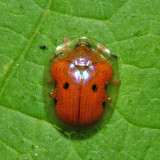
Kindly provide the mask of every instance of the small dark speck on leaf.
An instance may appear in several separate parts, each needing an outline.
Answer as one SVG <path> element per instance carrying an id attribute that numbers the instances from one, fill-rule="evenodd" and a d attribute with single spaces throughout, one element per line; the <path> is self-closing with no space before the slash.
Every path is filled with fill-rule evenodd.
<path id="1" fill-rule="evenodd" d="M 43 46 L 39 46 L 41 50 L 42 49 L 45 49 L 46 47 L 44 44 Z"/>

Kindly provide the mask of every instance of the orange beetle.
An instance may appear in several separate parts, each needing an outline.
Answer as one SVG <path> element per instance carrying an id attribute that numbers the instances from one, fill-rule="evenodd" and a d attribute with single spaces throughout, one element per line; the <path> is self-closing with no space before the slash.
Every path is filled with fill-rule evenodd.
<path id="1" fill-rule="evenodd" d="M 52 79 L 56 82 L 56 86 L 51 96 L 54 99 L 55 105 L 54 109 L 57 116 L 60 120 L 68 124 L 79 126 L 87 126 L 93 124 L 101 119 L 102 115 L 104 114 L 104 110 L 105 105 L 108 101 L 108 96 L 105 89 L 105 85 L 111 81 L 113 73 L 112 67 L 108 59 L 105 58 L 99 53 L 103 51 L 107 53 L 108 57 L 116 57 L 114 54 L 110 53 L 108 49 L 103 46 L 105 45 L 99 45 L 96 51 L 93 49 L 88 39 L 83 37 L 79 39 L 72 43 L 67 39 L 65 39 L 65 46 L 58 46 L 57 50 L 61 50 L 53 59 L 54 62 L 51 67 L 50 71 Z M 75 43 L 72 50 L 70 49 L 71 45 Z"/>

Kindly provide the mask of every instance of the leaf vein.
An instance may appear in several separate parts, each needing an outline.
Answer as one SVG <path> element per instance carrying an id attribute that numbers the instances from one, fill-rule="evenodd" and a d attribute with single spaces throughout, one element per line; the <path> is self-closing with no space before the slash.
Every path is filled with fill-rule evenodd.
<path id="1" fill-rule="evenodd" d="M 31 0 L 39 9 L 43 10 L 45 9 L 39 6 L 41 5 L 39 5 L 33 0 Z"/>
<path id="2" fill-rule="evenodd" d="M 52 0 L 50 0 L 47 6 L 45 11 L 44 12 L 44 13 L 41 18 L 40 21 L 37 26 L 28 42 L 24 50 L 19 58 L 14 62 L 13 66 L 9 71 L 8 75 L 4 82 L 3 87 L 1 88 L 0 95 L 0 99 L 6 87 L 13 75 L 18 66 L 15 64 L 19 64 L 22 60 L 23 62 L 24 57 L 26 54 L 32 42 L 36 35 L 39 31 L 42 24 L 48 12 L 51 5 Z"/>
<path id="3" fill-rule="evenodd" d="M 23 113 L 17 110 L 12 110 L 14 109 L 4 106 L 0 105 L 0 108 L 3 108 L 4 109 L 15 113 L 29 118 L 34 119 L 38 121 L 44 122 L 48 124 L 50 126 L 51 125 L 56 129 L 62 132 L 63 132 L 63 130 L 55 125 L 48 122 L 42 119 L 37 119 L 39 118 L 33 117 L 31 116 Z"/>
<path id="4" fill-rule="evenodd" d="M 112 19 L 116 14 L 120 12 L 125 5 L 131 1 L 132 0 L 126 0 L 126 2 L 124 2 L 120 8 L 111 15 L 108 19 L 108 21 Z"/>
<path id="5" fill-rule="evenodd" d="M 146 128 L 146 126 L 142 126 L 134 124 L 134 123 L 129 121 L 119 110 L 115 108 L 115 109 L 117 112 L 117 114 L 118 112 L 120 116 L 129 124 L 134 127 L 136 127 L 142 129 L 149 129 L 154 131 L 158 131 L 159 133 L 160 129 L 160 128 L 152 127 L 147 126 Z"/>
<path id="6" fill-rule="evenodd" d="M 153 70 L 160 71 L 160 69 L 159 69 L 155 67 L 142 68 L 138 66 L 132 65 L 134 64 L 128 64 L 124 63 L 121 65 L 126 66 L 128 66 L 136 68 L 139 70 L 143 70 L 141 71 L 146 70 Z"/>
<path id="7" fill-rule="evenodd" d="M 17 154 L 20 155 L 20 153 L 12 147 L 7 144 L 3 141 L 2 140 L 1 138 L 0 141 L 0 142 L 6 146 L 8 148 Z"/>
<path id="8" fill-rule="evenodd" d="M 22 39 L 28 40 L 28 38 L 21 34 L 13 30 L 13 29 L 1 26 L 0 25 L 0 29 L 8 31 L 18 35 L 18 36 L 24 38 Z"/>

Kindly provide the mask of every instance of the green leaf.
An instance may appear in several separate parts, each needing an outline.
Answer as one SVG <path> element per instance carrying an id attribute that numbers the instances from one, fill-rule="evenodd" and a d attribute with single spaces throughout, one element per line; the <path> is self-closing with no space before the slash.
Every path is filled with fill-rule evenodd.
<path id="1" fill-rule="evenodd" d="M 0 5 L 0 160 L 25 160 L 62 159 L 77 160 L 75 159 L 96 160 L 104 159 L 109 160 L 159 160 L 160 154 L 160 64 L 160 9 L 159 11 L 160 1 L 156 0 L 81 0 L 67 0 L 63 1 L 55 0 L 24 0 L 20 1 L 16 0 L 1 0 Z M 117 103 L 111 117 L 105 125 L 100 129 L 97 125 L 91 130 L 79 134 L 75 132 L 62 131 L 56 124 L 51 123 L 45 109 L 44 82 L 44 70 L 49 57 L 53 54 L 57 45 L 61 44 L 63 37 L 81 37 L 84 36 L 97 40 L 104 44 L 114 53 L 119 56 L 119 68 L 121 83 Z M 43 50 L 38 47 L 45 44 L 47 48 Z"/>

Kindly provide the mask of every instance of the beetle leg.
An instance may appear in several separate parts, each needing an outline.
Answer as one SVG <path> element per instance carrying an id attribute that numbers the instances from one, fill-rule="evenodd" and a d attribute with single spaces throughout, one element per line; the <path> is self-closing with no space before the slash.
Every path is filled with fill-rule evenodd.
<path id="1" fill-rule="evenodd" d="M 64 54 L 64 52 L 68 52 L 70 48 L 71 42 L 69 38 L 65 37 L 63 40 L 66 46 L 65 47 L 62 51 Z"/>
<path id="2" fill-rule="evenodd" d="M 104 102 L 109 103 L 113 102 L 111 101 L 113 100 L 109 97 L 108 96 L 106 93 L 105 96 Z"/>
<path id="3" fill-rule="evenodd" d="M 103 51 L 106 47 L 102 44 L 101 44 L 97 46 L 97 52 L 99 53 Z"/>
<path id="4" fill-rule="evenodd" d="M 105 47 L 105 45 L 101 44 L 99 45 L 98 46 L 97 51 L 98 53 L 103 52 L 110 56 L 111 57 L 118 58 L 115 54 L 111 53 L 110 50 Z"/>
<path id="5" fill-rule="evenodd" d="M 53 89 L 49 94 L 50 99 L 51 98 L 54 98 L 54 94 Z"/>
<path id="6" fill-rule="evenodd" d="M 56 89 L 51 89 L 53 90 L 49 93 L 49 97 L 55 99 L 57 98 L 56 93 Z"/>
<path id="7" fill-rule="evenodd" d="M 53 83 L 53 79 L 49 79 L 48 81 L 47 79 L 47 84 L 52 84 Z"/>
<path id="8" fill-rule="evenodd" d="M 70 39 L 66 37 L 63 39 L 63 40 L 65 44 L 68 44 L 70 41 Z"/>
<path id="9" fill-rule="evenodd" d="M 119 80 L 114 80 L 110 83 L 113 85 L 120 85 L 121 83 L 121 81 Z"/>
<path id="10" fill-rule="evenodd" d="M 112 100 L 109 96 L 107 99 L 108 104 L 109 103 L 113 102 L 112 101 Z"/>

